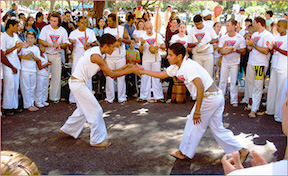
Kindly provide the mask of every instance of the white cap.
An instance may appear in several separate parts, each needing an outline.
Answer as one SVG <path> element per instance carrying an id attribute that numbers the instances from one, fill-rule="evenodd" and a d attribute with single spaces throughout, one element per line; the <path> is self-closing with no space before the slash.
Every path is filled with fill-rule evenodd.
<path id="1" fill-rule="evenodd" d="M 210 15 L 213 15 L 213 11 L 212 13 L 211 11 L 206 9 L 206 10 L 203 11 L 202 14 L 203 17 Z"/>

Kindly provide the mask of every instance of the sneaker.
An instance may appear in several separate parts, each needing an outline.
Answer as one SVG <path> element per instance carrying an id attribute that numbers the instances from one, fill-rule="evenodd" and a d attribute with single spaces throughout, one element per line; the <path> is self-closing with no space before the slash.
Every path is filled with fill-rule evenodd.
<path id="1" fill-rule="evenodd" d="M 61 101 L 57 100 L 52 102 L 55 104 L 57 104 Z"/>
<path id="2" fill-rule="evenodd" d="M 232 104 L 233 107 L 238 107 L 238 103 L 234 103 L 236 104 Z"/>
<path id="3" fill-rule="evenodd" d="M 46 102 L 41 103 L 45 106 L 49 106 L 49 104 L 50 103 Z"/>
<path id="4" fill-rule="evenodd" d="M 35 105 L 39 108 L 43 108 L 44 106 L 44 105 L 40 103 L 36 103 Z"/>

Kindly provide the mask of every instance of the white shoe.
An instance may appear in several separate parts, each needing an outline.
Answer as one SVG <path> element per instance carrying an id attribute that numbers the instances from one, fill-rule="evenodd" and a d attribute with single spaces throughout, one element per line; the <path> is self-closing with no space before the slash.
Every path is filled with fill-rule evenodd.
<path id="1" fill-rule="evenodd" d="M 42 103 L 44 106 L 48 106 L 50 104 L 48 102 L 44 102 Z"/>
<path id="2" fill-rule="evenodd" d="M 234 103 L 236 104 L 232 104 L 233 107 L 238 107 L 238 103 Z"/>
<path id="3" fill-rule="evenodd" d="M 44 105 L 40 103 L 36 103 L 36 106 L 39 108 L 43 108 L 44 106 Z"/>

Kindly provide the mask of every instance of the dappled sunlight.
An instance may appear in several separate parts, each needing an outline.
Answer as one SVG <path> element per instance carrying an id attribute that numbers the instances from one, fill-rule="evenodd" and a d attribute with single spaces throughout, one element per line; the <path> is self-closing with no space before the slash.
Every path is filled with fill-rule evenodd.
<path id="1" fill-rule="evenodd" d="M 148 110 L 150 109 L 143 108 L 133 111 L 132 112 L 133 114 L 137 114 L 138 115 L 136 116 L 141 115 L 139 116 L 148 115 Z"/>
<path id="2" fill-rule="evenodd" d="M 187 120 L 189 116 L 188 114 L 186 117 L 177 116 L 177 117 L 169 119 L 165 122 L 169 123 L 185 123 Z"/>
<path id="3" fill-rule="evenodd" d="M 111 110 L 104 112 L 103 113 L 103 118 L 105 118 L 109 117 L 111 113 L 118 111 L 115 109 L 116 110 Z"/>

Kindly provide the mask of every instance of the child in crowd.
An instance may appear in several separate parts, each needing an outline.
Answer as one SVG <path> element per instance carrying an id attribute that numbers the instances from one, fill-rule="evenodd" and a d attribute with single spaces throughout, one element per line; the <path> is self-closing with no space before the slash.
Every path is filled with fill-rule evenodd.
<path id="1" fill-rule="evenodd" d="M 40 108 L 44 107 L 49 105 L 49 103 L 45 101 L 47 101 L 48 80 L 49 74 L 49 70 L 48 66 L 53 64 L 48 60 L 47 54 L 45 52 L 45 48 L 44 46 L 40 44 L 39 46 L 40 52 L 40 60 L 41 61 L 37 62 L 37 75 L 36 94 L 36 106 Z"/>
<path id="2" fill-rule="evenodd" d="M 135 49 L 136 41 L 136 39 L 132 37 L 131 40 L 131 42 L 129 46 L 128 50 L 126 50 L 126 62 L 130 64 L 135 65 L 136 63 L 140 63 L 141 59 L 140 60 L 140 55 L 139 51 Z M 126 76 L 126 88 L 127 96 L 130 97 L 137 97 L 137 87 L 136 76 L 138 76 L 134 74 L 130 74 Z"/>
<path id="3" fill-rule="evenodd" d="M 20 83 L 20 88 L 23 98 L 24 109 L 28 109 L 28 111 L 35 111 L 39 110 L 38 108 L 34 106 L 35 97 L 34 97 L 36 85 L 36 71 L 37 73 L 36 66 L 37 64 L 35 63 L 39 61 L 40 53 L 40 51 L 38 47 L 34 45 L 36 41 L 36 35 L 34 32 L 30 31 L 29 31 L 26 36 L 28 45 L 29 44 L 28 48 L 22 48 L 18 55 L 21 60 L 21 64 Z"/>

